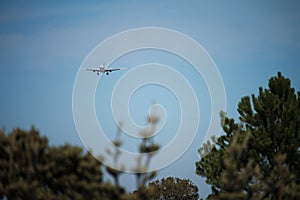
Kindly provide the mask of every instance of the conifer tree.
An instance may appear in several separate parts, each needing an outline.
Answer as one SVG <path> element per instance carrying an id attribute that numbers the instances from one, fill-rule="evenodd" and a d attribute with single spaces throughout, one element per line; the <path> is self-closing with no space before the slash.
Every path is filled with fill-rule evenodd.
<path id="1" fill-rule="evenodd" d="M 294 88 L 292 88 L 290 80 L 278 73 L 277 77 L 272 77 L 269 81 L 267 90 L 260 87 L 258 96 L 252 95 L 251 98 L 248 96 L 242 98 L 238 105 L 238 109 L 240 123 L 236 123 L 233 119 L 228 118 L 224 116 L 224 124 L 223 129 L 225 134 L 215 140 L 215 144 L 209 152 L 196 163 L 196 173 L 202 176 L 206 177 L 206 182 L 212 185 L 212 189 L 213 193 L 210 198 L 219 197 L 225 194 L 233 194 L 236 186 L 241 199 L 261 198 L 264 199 L 295 199 L 299 198 L 300 168 L 300 92 L 296 93 Z M 247 147 L 240 153 L 235 154 L 227 152 L 232 148 L 237 148 L 233 138 L 237 137 L 238 142 L 245 140 L 248 132 Z M 210 149 L 202 147 L 198 150 L 201 155 L 205 155 L 205 149 Z M 251 168 L 257 170 L 251 172 Z M 261 188 L 257 191 L 257 187 Z M 233 191 L 229 191 L 230 187 Z"/>
<path id="2" fill-rule="evenodd" d="M 29 131 L 25 131 L 17 128 L 7 135 L 4 130 L 0 131 L 0 199 L 91 199 L 109 199 L 115 192 L 115 187 L 107 183 L 103 184 L 103 175 L 101 169 L 101 163 L 88 153 L 83 152 L 82 148 L 74 146 L 68 144 L 54 147 L 48 145 L 48 141 L 46 137 L 40 135 L 38 131 L 34 128 Z"/>

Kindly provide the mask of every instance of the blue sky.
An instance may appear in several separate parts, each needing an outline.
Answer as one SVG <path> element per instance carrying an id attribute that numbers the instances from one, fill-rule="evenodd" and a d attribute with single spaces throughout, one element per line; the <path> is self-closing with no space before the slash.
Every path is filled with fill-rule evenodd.
<path id="1" fill-rule="evenodd" d="M 218 67 L 224 82 L 227 98 L 227 112 L 229 116 L 237 118 L 236 105 L 242 96 L 256 93 L 259 86 L 267 86 L 267 80 L 279 71 L 292 80 L 292 84 L 298 91 L 300 87 L 300 61 L 299 57 L 300 47 L 300 18 L 298 1 L 255 1 L 242 3 L 238 1 L 133 1 L 91 1 L 87 4 L 77 0 L 70 3 L 22 1 L 6 2 L 1 2 L 0 11 L 0 89 L 1 93 L 0 110 L 0 126 L 4 126 L 8 131 L 17 126 L 28 130 L 33 125 L 49 138 L 51 145 L 63 144 L 67 142 L 78 145 L 82 145 L 75 128 L 72 113 L 72 91 L 77 72 L 83 61 L 90 51 L 101 42 L 114 34 L 133 28 L 146 27 L 160 27 L 173 29 L 181 32 L 193 38 L 206 49 Z M 175 163 L 159 172 L 159 177 L 168 176 L 184 177 L 189 178 L 199 186 L 201 196 L 205 197 L 209 192 L 208 188 L 200 177 L 195 174 L 194 164 L 198 158 L 197 151 L 201 138 L 196 138 L 190 149 Z M 164 101 L 167 92 L 155 87 L 137 91 L 130 105 L 136 104 L 141 112 L 133 112 L 133 118 L 142 123 L 142 113 L 148 109 L 152 99 Z M 199 85 L 195 87 L 202 99 L 200 103 L 201 117 L 199 135 L 205 130 L 208 115 L 205 111 L 209 98 L 202 78 L 198 77 Z M 101 94 L 107 92 L 124 72 L 115 72 L 110 79 L 102 80 L 107 87 L 98 90 L 96 98 L 104 102 L 97 109 L 97 115 L 110 115 L 109 111 L 102 112 L 101 106 L 106 104 L 110 95 L 104 95 L 102 100 Z M 135 64 L 140 64 L 154 61 L 159 62 L 159 58 L 168 59 L 168 56 L 155 57 L 157 52 L 138 52 L 132 56 L 139 59 Z M 181 70 L 187 78 L 193 80 L 193 70 Z M 129 176 L 124 176 L 121 180 L 134 183 Z M 126 63 L 126 58 L 122 58 L 114 64 Z M 106 128 L 112 132 L 115 128 L 112 121 L 110 126 Z M 176 124 L 177 119 L 175 115 L 171 124 Z M 146 106 L 140 103 L 146 98 Z"/>

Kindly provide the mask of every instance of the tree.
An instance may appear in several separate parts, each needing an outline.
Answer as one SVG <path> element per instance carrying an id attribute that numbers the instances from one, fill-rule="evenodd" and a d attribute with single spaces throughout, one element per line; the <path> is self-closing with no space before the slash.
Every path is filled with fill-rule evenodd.
<path id="1" fill-rule="evenodd" d="M 199 195 L 197 186 L 193 184 L 190 180 L 186 179 L 182 179 L 170 177 L 167 177 L 169 178 L 153 181 L 155 182 L 150 182 L 148 188 L 152 193 L 151 199 L 156 200 L 169 200 L 173 199 L 175 200 L 179 199 L 184 200 L 198 200 Z"/>
<path id="2" fill-rule="evenodd" d="M 291 87 L 290 80 L 278 73 L 277 77 L 272 77 L 269 81 L 267 89 L 259 88 L 259 95 L 250 97 L 248 96 L 242 98 L 238 105 L 238 110 L 240 122 L 239 124 L 232 119 L 222 116 L 224 122 L 223 129 L 225 134 L 214 140 L 215 144 L 207 154 L 196 163 L 196 173 L 202 176 L 206 177 L 206 182 L 212 185 L 213 194 L 209 197 L 214 198 L 229 199 L 229 194 L 239 194 L 235 199 L 249 199 L 253 198 L 270 199 L 284 198 L 295 199 L 300 197 L 299 189 L 300 177 L 300 93 L 295 94 L 295 89 Z M 204 155 L 207 148 L 208 144 L 199 149 L 200 155 Z"/>
<path id="3" fill-rule="evenodd" d="M 155 155 L 158 151 L 160 147 L 157 143 L 155 143 L 153 134 L 155 133 L 157 123 L 159 122 L 159 116 L 154 113 L 150 113 L 152 114 L 147 117 L 147 124 L 150 126 L 140 130 L 139 134 L 143 137 L 139 146 L 139 151 L 141 154 L 137 157 L 137 161 L 136 165 L 132 170 L 136 172 L 134 174 L 136 178 L 136 184 L 137 190 L 133 193 L 128 194 L 124 192 L 124 188 L 119 185 L 119 179 L 120 175 L 125 173 L 121 170 L 116 169 L 119 165 L 121 169 L 125 167 L 121 164 L 123 163 L 118 163 L 119 157 L 121 154 L 120 147 L 122 146 L 121 135 L 122 134 L 121 129 L 122 123 L 120 123 L 117 130 L 116 137 L 113 142 L 114 145 L 112 149 L 106 149 L 107 156 L 111 156 L 114 161 L 114 167 L 106 166 L 105 168 L 107 172 L 114 180 L 115 185 L 120 191 L 117 196 L 112 199 L 128 199 L 133 200 L 137 199 L 150 200 L 153 192 L 145 187 L 146 183 L 151 180 L 156 176 L 156 171 L 148 172 L 147 171 L 149 167 L 151 161 Z"/>
<path id="4" fill-rule="evenodd" d="M 29 131 L 25 131 L 17 128 L 8 134 L 4 134 L 4 130 L 0 131 L 0 198 L 15 199 L 105 199 L 109 199 L 116 192 L 115 188 L 107 183 L 103 184 L 103 175 L 101 169 L 101 163 L 95 159 L 92 155 L 83 152 L 82 148 L 67 144 L 62 146 L 54 147 L 48 146 L 48 141 L 46 137 L 40 136 L 38 131 L 33 128 Z"/>

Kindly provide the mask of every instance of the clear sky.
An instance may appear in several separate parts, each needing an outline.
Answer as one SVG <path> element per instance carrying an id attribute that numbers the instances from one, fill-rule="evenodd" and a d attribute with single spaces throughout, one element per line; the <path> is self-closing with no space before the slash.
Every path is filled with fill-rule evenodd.
<path id="1" fill-rule="evenodd" d="M 191 37 L 205 48 L 218 67 L 224 82 L 227 98 L 227 115 L 237 119 L 236 105 L 242 96 L 257 93 L 259 86 L 266 87 L 268 79 L 279 71 L 292 80 L 292 84 L 298 91 L 300 87 L 300 56 L 300 3 L 296 1 L 251 1 L 243 3 L 239 1 L 132 1 L 90 1 L 86 4 L 81 1 L 63 2 L 5 1 L 0 3 L 0 90 L 1 94 L 0 107 L 0 125 L 5 127 L 8 132 L 14 127 L 28 129 L 33 125 L 49 138 L 50 143 L 54 145 L 68 143 L 82 145 L 77 133 L 73 120 L 72 111 L 72 91 L 77 72 L 83 61 L 92 49 L 102 41 L 115 34 L 129 29 L 143 27 L 161 27 L 177 30 Z M 202 198 L 209 194 L 209 188 L 200 177 L 195 174 L 195 163 L 198 159 L 197 150 L 200 145 L 200 138 L 196 138 L 190 149 L 177 161 L 170 166 L 160 171 L 158 177 L 174 176 L 184 178 L 189 178 L 199 186 Z M 137 91 L 129 103 L 133 118 L 139 123 L 143 122 L 142 116 L 147 111 L 152 100 L 165 104 L 166 109 L 172 110 L 177 103 L 171 93 L 158 86 L 149 86 Z M 200 101 L 201 118 L 200 122 L 199 135 L 204 131 L 209 114 L 205 113 L 209 99 L 207 91 L 200 90 L 206 86 L 200 76 L 199 86 L 192 82 L 195 78 L 191 69 L 185 70 L 177 69 L 190 79 Z M 163 53 L 142 51 L 117 60 L 115 65 L 129 65 L 134 59 L 137 64 L 152 62 L 159 62 L 164 59 L 173 62 L 177 59 Z M 96 106 L 98 117 L 112 115 L 108 109 L 102 108 L 109 100 L 113 85 L 124 72 L 115 72 L 100 84 L 108 86 L 97 91 L 96 99 L 104 103 Z M 177 126 L 178 117 L 170 115 L 170 119 L 166 126 L 171 130 Z M 134 184 L 132 177 L 128 176 L 123 176 L 121 181 L 133 183 L 127 188 L 132 189 Z M 113 121 L 108 121 L 107 131 L 115 131 L 115 126 Z M 184 61 L 178 60 L 177 64 Z"/>

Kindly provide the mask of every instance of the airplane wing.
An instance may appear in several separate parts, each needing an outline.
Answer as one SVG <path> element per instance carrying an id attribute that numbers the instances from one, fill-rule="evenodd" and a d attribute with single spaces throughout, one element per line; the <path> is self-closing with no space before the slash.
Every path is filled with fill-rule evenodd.
<path id="1" fill-rule="evenodd" d="M 84 68 L 85 70 L 95 72 L 100 72 L 100 69 L 96 68 Z"/>
<path id="2" fill-rule="evenodd" d="M 109 72 L 121 70 L 128 68 L 126 67 L 122 68 L 109 68 L 105 69 L 105 72 Z"/>
<path id="3" fill-rule="evenodd" d="M 105 69 L 105 72 L 110 72 L 120 70 L 120 68 L 113 68 L 109 69 Z"/>

